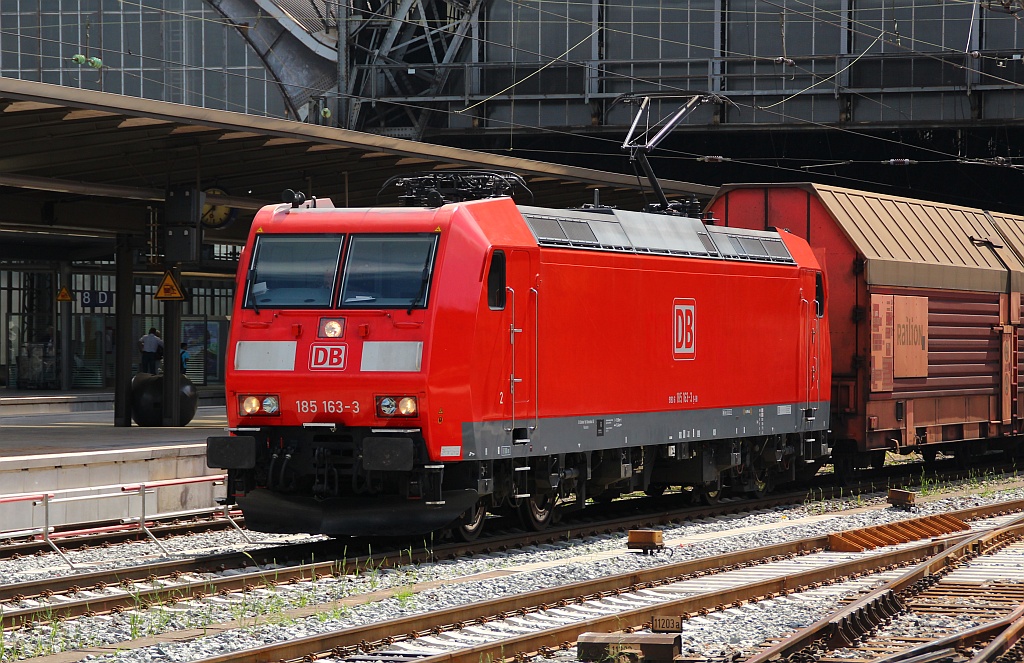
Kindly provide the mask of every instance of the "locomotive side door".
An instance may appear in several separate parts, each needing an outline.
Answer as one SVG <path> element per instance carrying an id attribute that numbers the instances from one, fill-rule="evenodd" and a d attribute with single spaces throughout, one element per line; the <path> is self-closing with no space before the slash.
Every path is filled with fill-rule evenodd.
<path id="1" fill-rule="evenodd" d="M 508 301 L 506 332 L 508 336 L 509 351 L 507 357 L 509 397 L 506 401 L 507 430 L 511 433 L 513 446 L 527 444 L 536 425 L 536 408 L 537 316 L 538 294 L 533 285 L 532 259 L 529 252 L 521 250 L 511 250 L 508 259 L 506 292 Z"/>
<path id="2" fill-rule="evenodd" d="M 825 303 L 823 273 L 819 271 L 801 270 L 801 280 L 805 293 L 811 292 L 804 295 L 801 302 L 803 311 L 801 315 L 803 341 L 803 374 L 800 379 L 801 398 L 804 402 L 804 420 L 807 425 L 816 418 L 818 405 L 821 401 L 820 383 L 821 357 L 821 323 L 825 310 Z"/>

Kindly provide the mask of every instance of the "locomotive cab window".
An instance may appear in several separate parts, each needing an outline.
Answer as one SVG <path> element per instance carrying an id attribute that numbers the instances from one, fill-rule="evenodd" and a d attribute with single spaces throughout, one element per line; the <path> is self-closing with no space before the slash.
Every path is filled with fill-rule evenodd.
<path id="1" fill-rule="evenodd" d="M 429 297 L 430 285 L 437 243 L 437 235 L 386 235 L 380 236 L 358 235 L 351 238 L 345 263 L 341 300 L 342 307 L 394 308 L 425 308 Z"/>
<path id="2" fill-rule="evenodd" d="M 248 272 L 245 294 L 244 306 L 251 309 L 268 308 L 330 308 L 337 278 L 343 235 L 278 235 L 264 234 L 258 236 L 254 247 L 252 263 Z"/>
<path id="3" fill-rule="evenodd" d="M 495 250 L 492 256 L 487 283 L 488 305 L 491 310 L 504 310 L 506 302 L 506 268 L 505 253 L 500 250 Z"/>
<path id="4" fill-rule="evenodd" d="M 821 272 L 816 272 L 815 279 L 815 296 L 816 314 L 818 318 L 824 317 L 824 308 L 825 298 L 823 276 Z"/>

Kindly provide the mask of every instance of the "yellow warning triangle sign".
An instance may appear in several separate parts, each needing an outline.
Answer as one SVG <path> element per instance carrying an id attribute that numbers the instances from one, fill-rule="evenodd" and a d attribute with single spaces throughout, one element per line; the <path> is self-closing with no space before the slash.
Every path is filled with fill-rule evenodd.
<path id="1" fill-rule="evenodd" d="M 154 296 L 155 300 L 166 301 L 183 301 L 185 298 L 184 292 L 178 283 L 171 271 L 166 271 L 160 283 Z"/>
<path id="2" fill-rule="evenodd" d="M 68 288 L 66 287 L 61 287 L 57 296 L 57 302 L 71 302 L 72 298 L 71 294 Z"/>

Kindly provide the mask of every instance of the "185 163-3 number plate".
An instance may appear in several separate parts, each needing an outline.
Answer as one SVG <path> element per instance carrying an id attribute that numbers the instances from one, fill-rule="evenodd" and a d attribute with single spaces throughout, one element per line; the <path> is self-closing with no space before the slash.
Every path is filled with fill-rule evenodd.
<path id="1" fill-rule="evenodd" d="M 333 413 L 343 413 L 347 412 L 357 414 L 360 412 L 360 405 L 358 401 L 345 402 L 340 400 L 327 400 L 297 399 L 295 402 L 296 411 L 300 413 L 316 413 L 320 412 Z"/>

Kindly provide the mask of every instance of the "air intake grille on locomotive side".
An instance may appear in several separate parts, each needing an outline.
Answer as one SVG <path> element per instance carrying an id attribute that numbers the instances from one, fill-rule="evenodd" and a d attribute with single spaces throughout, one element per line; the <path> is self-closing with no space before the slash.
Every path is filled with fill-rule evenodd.
<path id="1" fill-rule="evenodd" d="M 768 262 L 791 264 L 795 263 L 783 241 L 773 232 L 706 226 L 699 219 L 645 214 L 619 210 L 560 210 L 556 213 L 552 210 L 520 206 L 520 210 L 540 245 L 620 252 L 686 256 L 733 260 Z"/>
<path id="2" fill-rule="evenodd" d="M 578 243 L 597 245 L 598 243 L 597 237 L 586 222 L 579 221 L 561 220 L 559 223 L 566 235 L 574 245 Z"/>
<path id="3" fill-rule="evenodd" d="M 534 233 L 542 244 L 570 244 L 569 240 L 559 224 L 557 219 L 538 216 L 529 216 L 527 219 Z"/>

